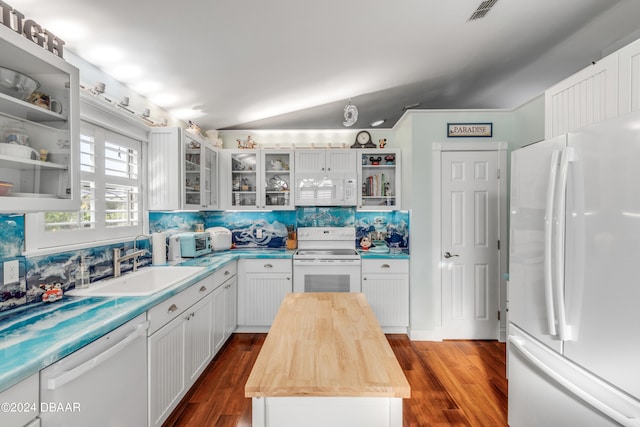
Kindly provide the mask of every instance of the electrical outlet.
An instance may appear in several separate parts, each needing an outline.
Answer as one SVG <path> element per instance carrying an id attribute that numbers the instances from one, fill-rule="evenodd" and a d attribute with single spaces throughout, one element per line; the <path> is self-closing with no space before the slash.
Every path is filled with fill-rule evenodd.
<path id="1" fill-rule="evenodd" d="M 19 260 L 8 261 L 4 262 L 3 266 L 4 278 L 3 284 L 8 285 L 6 284 L 11 284 L 19 282 Z"/>

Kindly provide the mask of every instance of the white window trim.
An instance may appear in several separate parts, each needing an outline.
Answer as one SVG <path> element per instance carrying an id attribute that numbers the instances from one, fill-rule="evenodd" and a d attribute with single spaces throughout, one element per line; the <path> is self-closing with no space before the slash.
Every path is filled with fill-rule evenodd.
<path id="1" fill-rule="evenodd" d="M 136 236 L 149 230 L 147 210 L 146 191 L 147 167 L 146 163 L 149 128 L 141 124 L 132 128 L 131 121 L 118 116 L 100 106 L 97 109 L 92 100 L 83 100 L 81 107 L 81 121 L 88 125 L 103 129 L 140 142 L 140 168 L 139 183 L 141 214 L 139 225 L 134 227 L 118 227 L 110 228 L 102 233 L 97 233 L 93 230 L 70 230 L 62 232 L 52 240 L 52 236 L 45 232 L 44 212 L 25 214 L 25 250 L 22 255 L 33 256 L 75 250 L 104 245 L 115 244 L 132 239 Z M 104 165 L 104 160 L 102 160 L 102 168 Z"/>

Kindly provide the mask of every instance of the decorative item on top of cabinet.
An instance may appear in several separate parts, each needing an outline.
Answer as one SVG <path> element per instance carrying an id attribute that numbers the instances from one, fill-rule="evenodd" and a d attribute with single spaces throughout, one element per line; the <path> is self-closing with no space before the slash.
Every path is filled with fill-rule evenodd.
<path id="1" fill-rule="evenodd" d="M 4 86 L 0 92 L 0 136 L 12 129 L 20 129 L 21 133 L 13 133 L 0 142 L 0 181 L 11 184 L 10 191 L 0 197 L 0 212 L 60 211 L 80 209 L 79 150 L 79 71 L 56 55 L 43 49 L 6 26 L 0 24 L 0 50 L 3 54 L 3 61 L 0 73 L 14 76 L 1 80 L 13 82 Z M 47 95 L 49 102 L 48 108 L 29 102 L 28 98 L 36 88 Z M 22 83 L 13 83 L 20 80 L 37 82 L 30 90 L 19 93 Z M 48 154 L 45 161 L 40 159 L 39 150 L 45 150 Z M 54 109 L 50 108 L 52 98 L 56 100 Z"/>
<path id="2" fill-rule="evenodd" d="M 401 168 L 400 164 L 401 154 L 400 150 L 363 150 L 358 150 L 361 160 L 358 165 L 362 191 L 359 198 L 358 209 L 369 210 L 394 210 L 401 209 Z"/>
<path id="3" fill-rule="evenodd" d="M 148 166 L 148 195 L 149 210 L 169 210 L 192 209 L 202 210 L 219 208 L 218 201 L 218 151 L 201 139 L 183 129 L 174 127 L 153 129 L 150 133 L 150 142 L 148 150 L 149 161 Z"/>

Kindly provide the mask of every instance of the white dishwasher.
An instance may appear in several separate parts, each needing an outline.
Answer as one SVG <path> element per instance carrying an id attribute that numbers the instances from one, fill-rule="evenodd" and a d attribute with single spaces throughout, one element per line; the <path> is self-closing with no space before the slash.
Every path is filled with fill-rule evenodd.
<path id="1" fill-rule="evenodd" d="M 106 427 L 115 426 L 147 426 L 147 388 L 146 339 L 148 324 L 145 313 L 128 322 L 120 327 L 41 371 L 40 376 L 41 427 L 64 427 L 98 425 Z"/>

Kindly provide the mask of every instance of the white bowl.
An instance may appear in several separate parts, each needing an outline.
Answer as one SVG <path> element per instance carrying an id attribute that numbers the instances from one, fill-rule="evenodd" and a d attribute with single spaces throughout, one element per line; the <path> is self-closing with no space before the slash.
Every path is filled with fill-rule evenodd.
<path id="1" fill-rule="evenodd" d="M 16 144 L 0 143 L 0 155 L 4 155 L 17 158 L 24 159 L 37 159 L 39 154 L 36 150 L 30 147 Z"/>
<path id="2" fill-rule="evenodd" d="M 29 96 L 40 86 L 36 80 L 24 74 L 0 66 L 0 92 L 13 97 L 26 101 Z"/>

